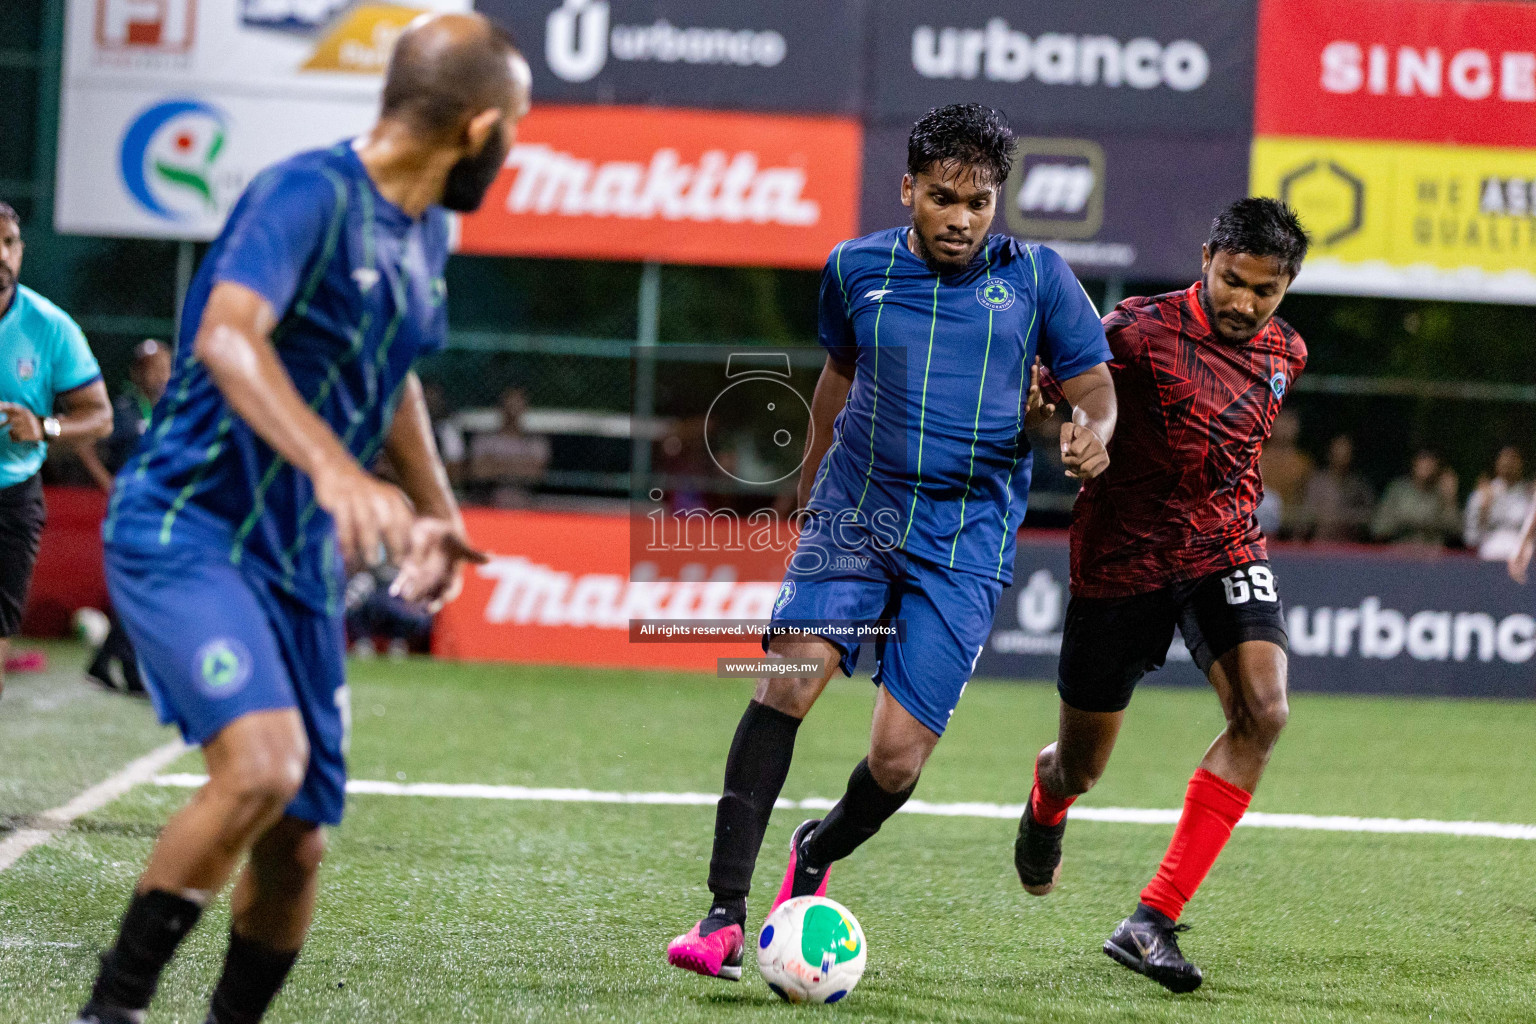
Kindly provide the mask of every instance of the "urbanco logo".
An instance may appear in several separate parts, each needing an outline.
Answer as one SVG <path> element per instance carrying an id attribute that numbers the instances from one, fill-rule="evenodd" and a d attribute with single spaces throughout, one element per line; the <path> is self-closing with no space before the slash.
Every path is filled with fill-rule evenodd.
<path id="1" fill-rule="evenodd" d="M 1199 43 L 1185 38 L 1166 43 L 1142 36 L 1124 42 L 1110 35 L 1081 35 L 1046 31 L 1034 37 L 1012 28 L 1003 17 L 993 17 L 983 29 L 919 25 L 913 31 L 911 56 L 914 69 L 923 77 L 937 79 L 983 79 L 999 82 L 1021 82 L 1032 76 L 1041 84 L 1119 87 L 1123 85 L 1142 90 L 1164 87 L 1181 92 L 1197 90 L 1209 80 L 1211 67 L 1209 55 Z"/>
<path id="2" fill-rule="evenodd" d="M 706 27 L 678 27 L 661 18 L 649 25 L 612 25 L 608 0 L 563 0 L 546 20 L 545 55 L 550 71 L 563 80 L 574 83 L 590 81 L 602 71 L 610 57 L 622 61 L 772 67 L 782 62 L 787 54 L 787 42 L 781 33 L 771 30 Z"/>

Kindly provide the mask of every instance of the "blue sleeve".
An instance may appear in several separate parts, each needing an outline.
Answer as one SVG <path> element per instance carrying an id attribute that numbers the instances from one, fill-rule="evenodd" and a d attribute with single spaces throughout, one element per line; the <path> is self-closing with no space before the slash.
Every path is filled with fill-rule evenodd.
<path id="1" fill-rule="evenodd" d="M 334 246 L 346 209 L 347 187 L 341 176 L 314 167 L 289 165 L 272 168 L 257 177 L 232 214 L 212 280 L 242 284 L 266 298 L 279 318 L 286 314 L 315 258 L 329 241 Z"/>
<path id="2" fill-rule="evenodd" d="M 1038 351 L 1042 361 L 1058 381 L 1066 381 L 1112 359 L 1112 353 L 1097 311 L 1076 277 L 1059 254 L 1046 246 L 1037 246 L 1036 253 L 1039 269 L 1038 299 L 1042 324 Z"/>
<path id="3" fill-rule="evenodd" d="M 847 244 L 843 242 L 834 249 L 822 273 L 818 306 L 818 342 L 841 361 L 852 361 L 856 356 L 857 342 L 848 313 L 848 306 L 843 277 L 848 269 L 843 266 L 843 251 Z"/>
<path id="4" fill-rule="evenodd" d="M 52 355 L 53 364 L 51 368 L 54 393 L 59 394 L 74 390 L 101 378 L 101 371 L 80 328 L 72 319 L 65 316 L 56 321 L 56 332 Z"/>

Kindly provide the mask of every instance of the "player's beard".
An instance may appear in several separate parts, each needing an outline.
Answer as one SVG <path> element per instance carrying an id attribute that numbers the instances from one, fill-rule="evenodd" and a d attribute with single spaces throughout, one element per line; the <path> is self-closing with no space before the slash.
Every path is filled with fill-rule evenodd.
<path id="1" fill-rule="evenodd" d="M 961 270 L 970 265 L 985 240 L 986 234 L 976 241 L 961 260 L 942 259 L 930 248 L 914 217 L 911 226 L 911 237 L 916 240 L 917 255 L 932 268 L 951 271 Z"/>
<path id="2" fill-rule="evenodd" d="M 1204 286 L 1200 290 L 1199 301 L 1213 332 L 1222 340 L 1230 344 L 1241 345 L 1255 338 L 1267 324 L 1267 318 L 1259 323 L 1242 317 L 1240 325 L 1233 317 L 1221 317 L 1210 303 L 1211 287 L 1208 277 L 1203 281 Z"/>
<path id="3" fill-rule="evenodd" d="M 471 213 L 478 209 L 506 160 L 509 148 L 502 125 L 497 123 L 478 153 L 461 158 L 450 169 L 446 179 L 441 204 L 444 208 L 461 213 Z"/>

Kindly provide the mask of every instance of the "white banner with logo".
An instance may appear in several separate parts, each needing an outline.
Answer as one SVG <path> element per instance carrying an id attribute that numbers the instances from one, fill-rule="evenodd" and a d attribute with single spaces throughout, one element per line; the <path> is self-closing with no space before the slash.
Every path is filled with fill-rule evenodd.
<path id="1" fill-rule="evenodd" d="M 409 4 L 358 0 L 68 0 L 54 225 L 59 232 L 204 240 L 215 236 L 246 183 L 262 168 L 302 150 L 322 146 L 366 129 L 376 114 L 382 74 L 395 39 L 411 19 L 426 11 L 469 10 L 471 0 L 410 0 Z"/>

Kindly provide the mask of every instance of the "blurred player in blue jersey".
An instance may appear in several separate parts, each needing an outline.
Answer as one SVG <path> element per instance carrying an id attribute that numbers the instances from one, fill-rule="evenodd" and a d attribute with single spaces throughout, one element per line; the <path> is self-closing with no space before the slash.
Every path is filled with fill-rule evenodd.
<path id="1" fill-rule="evenodd" d="M 294 962 L 312 919 L 325 827 L 341 821 L 349 708 L 344 680 L 343 566 L 391 561 L 400 567 L 395 590 L 407 598 L 436 604 L 452 597 L 471 551 L 433 439 L 413 361 L 445 344 L 446 209 L 477 208 L 504 160 L 529 101 L 529 70 L 506 36 L 476 14 L 420 18 L 400 37 L 387 72 L 380 118 L 367 135 L 276 164 L 254 179 L 209 251 L 188 294 L 173 376 L 141 445 L 119 476 L 105 529 L 110 592 L 145 669 L 145 683 L 160 714 L 203 748 L 210 780 L 163 830 L 79 1019 L 86 1024 L 140 1023 L 174 949 L 249 853 L 233 893 L 226 965 L 211 999 L 209 1024 L 253 1024 L 261 1018 Z M 386 454 L 404 491 L 371 476 L 367 467 Z"/>
<path id="2" fill-rule="evenodd" d="M 1037 358 L 1059 379 L 1075 413 L 1060 435 L 1062 458 L 1072 474 L 1089 479 L 1105 470 L 1117 411 L 1107 363 L 1111 356 L 1097 312 L 1064 261 L 1049 249 L 988 235 L 1014 155 L 1015 139 L 999 112 L 974 104 L 942 107 L 921 118 L 911 132 L 901 198 L 912 211 L 911 224 L 842 243 L 833 250 L 822 276 L 818 337 L 829 353 L 812 401 L 812 426 L 797 496 L 810 513 L 777 600 L 765 644 L 771 659 L 817 663 L 819 672 L 762 679 L 733 739 L 718 809 L 709 879 L 713 900 L 708 916 L 668 946 L 671 964 L 709 976 L 739 979 L 749 883 L 770 814 L 789 769 L 797 728 L 837 668 L 851 675 L 861 648 L 846 630 L 871 623 L 897 623 L 897 637 L 876 641 L 874 680 L 878 686 L 868 757 L 855 768 L 844 795 L 824 820 L 806 821 L 793 832 L 787 872 L 774 906 L 790 897 L 824 893 L 829 865 L 849 855 L 905 803 L 958 702 L 987 636 L 1002 588 L 1011 582 L 1015 535 L 1024 515 L 1033 461 L 1024 431 Z"/>

